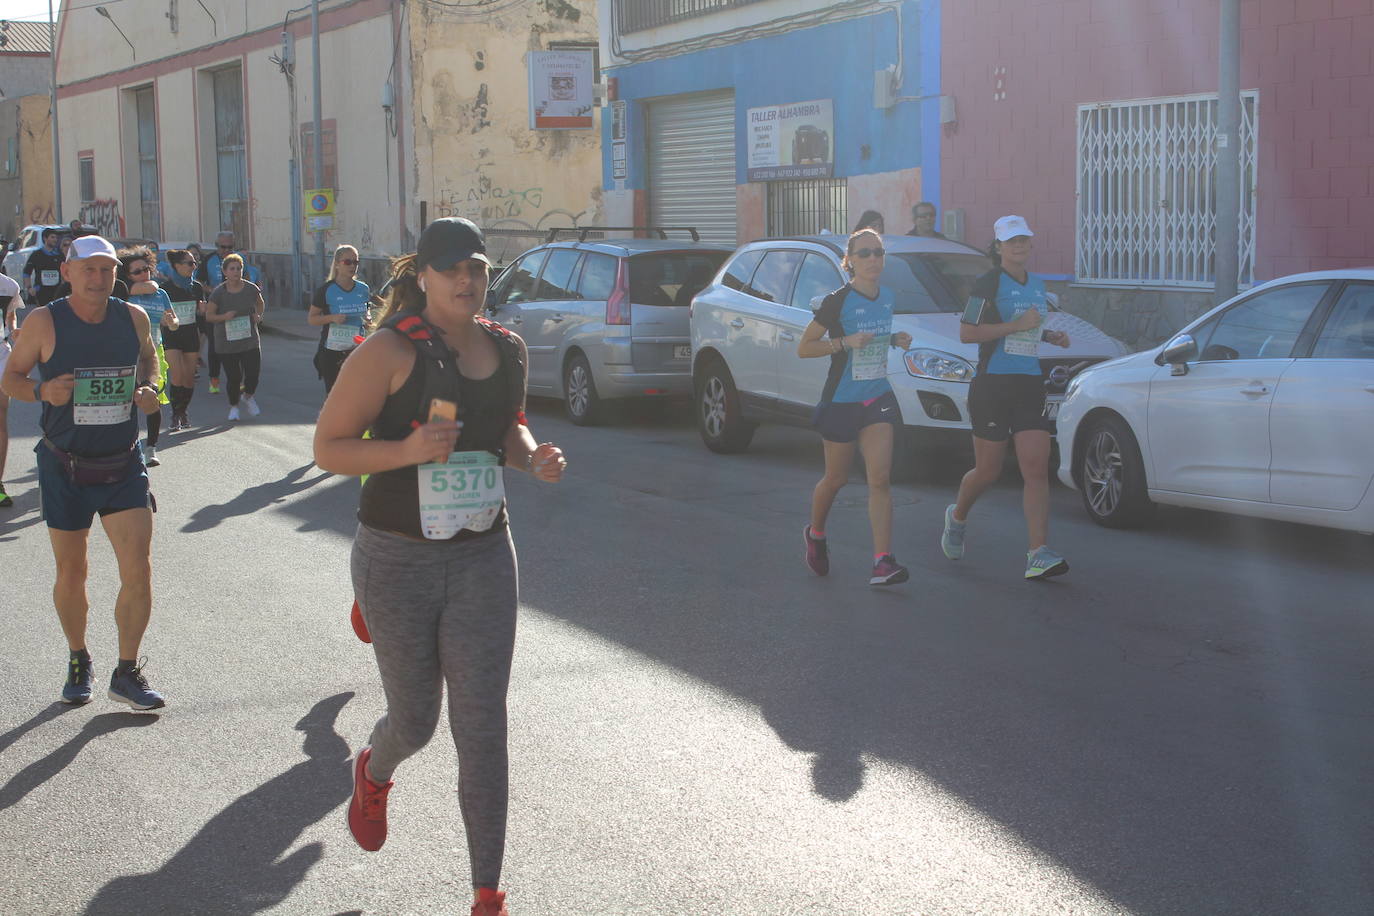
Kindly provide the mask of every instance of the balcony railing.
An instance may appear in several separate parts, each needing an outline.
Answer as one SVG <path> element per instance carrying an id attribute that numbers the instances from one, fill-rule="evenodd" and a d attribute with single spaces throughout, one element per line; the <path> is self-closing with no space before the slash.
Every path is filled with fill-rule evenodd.
<path id="1" fill-rule="evenodd" d="M 645 30 L 754 3 L 761 0 L 616 0 L 617 25 L 622 34 Z"/>

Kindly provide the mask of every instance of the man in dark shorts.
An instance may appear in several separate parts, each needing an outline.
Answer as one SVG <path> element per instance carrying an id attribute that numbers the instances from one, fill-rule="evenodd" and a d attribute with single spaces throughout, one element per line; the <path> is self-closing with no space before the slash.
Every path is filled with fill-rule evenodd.
<path id="1" fill-rule="evenodd" d="M 151 546 L 153 502 L 142 457 L 135 408 L 150 413 L 159 409 L 160 370 L 146 312 L 112 296 L 118 259 L 112 244 L 97 235 L 76 239 L 60 271 L 71 286 L 71 294 L 29 314 L 0 381 L 4 393 L 19 400 L 42 403 L 42 439 L 36 448 L 41 502 L 56 562 L 54 602 L 70 651 L 62 701 L 79 705 L 91 700 L 92 660 L 85 643 L 88 608 L 86 585 L 89 528 L 97 514 L 117 556 L 121 585 L 115 608 L 120 657 L 109 684 L 108 697 L 141 712 L 164 707 L 163 697 L 149 687 L 139 660 L 139 649 L 151 612 Z M 35 383 L 28 375 L 37 366 L 41 380 Z"/>
<path id="2" fill-rule="evenodd" d="M 41 238 L 41 246 L 31 253 L 22 271 L 24 284 L 30 300 L 36 306 L 42 306 L 58 298 L 57 291 L 62 281 L 60 271 L 62 260 L 60 249 L 60 231 L 54 227 L 43 230 Z"/>

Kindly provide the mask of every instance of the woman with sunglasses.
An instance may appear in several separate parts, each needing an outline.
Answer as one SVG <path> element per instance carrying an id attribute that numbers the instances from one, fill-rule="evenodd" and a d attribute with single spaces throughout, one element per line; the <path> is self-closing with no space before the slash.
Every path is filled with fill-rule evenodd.
<path id="1" fill-rule="evenodd" d="M 1042 341 L 1062 348 L 1071 345 L 1067 332 L 1042 328 L 1049 307 L 1044 282 L 1028 273 L 1033 233 L 1024 217 L 1009 215 L 996 220 L 989 255 L 996 267 L 976 280 L 960 325 L 960 341 L 979 345 L 977 374 L 969 386 L 968 402 L 976 465 L 962 477 L 956 502 L 946 507 L 941 545 L 949 560 L 963 559 L 967 517 L 979 497 L 999 479 L 1011 440 L 1023 480 L 1023 506 L 1028 532 L 1026 580 L 1046 579 L 1066 573 L 1070 567 L 1064 557 L 1048 547 L 1049 463 L 1054 422 L 1045 417 L 1045 392 L 1038 352 Z"/>
<path id="2" fill-rule="evenodd" d="M 120 265 L 116 274 L 129 287 L 128 301 L 143 308 L 148 314 L 152 340 L 158 356 L 162 378 L 167 378 L 168 366 L 164 350 L 163 333 L 176 331 L 179 326 L 169 297 L 156 281 L 156 255 L 145 245 L 119 251 Z M 145 414 L 147 432 L 143 453 L 147 467 L 156 467 L 160 464 L 155 448 L 159 438 L 161 426 L 161 407 L 157 411 Z M 159 405 L 167 405 L 169 401 L 165 387 L 158 392 Z"/>
<path id="3" fill-rule="evenodd" d="M 168 388 L 172 410 L 172 414 L 169 430 L 189 429 L 189 405 L 194 394 L 195 376 L 201 340 L 198 324 L 202 319 L 208 292 L 202 283 L 194 277 L 197 263 L 190 251 L 185 249 L 174 249 L 167 253 L 169 271 L 163 289 L 171 301 L 179 326 L 176 330 L 163 333 L 163 342 L 170 374 Z"/>
<path id="4" fill-rule="evenodd" d="M 259 326 L 265 309 L 264 299 L 258 286 L 244 279 L 244 262 L 240 255 L 231 252 L 222 258 L 223 282 L 211 292 L 206 309 L 206 320 L 214 326 L 214 350 L 226 372 L 227 395 L 231 405 L 227 417 L 232 423 L 240 420 L 240 398 L 250 417 L 257 417 L 262 412 L 255 399 L 261 367 L 261 355 Z"/>
<path id="5" fill-rule="evenodd" d="M 355 278 L 360 260 L 356 247 L 346 244 L 338 246 L 335 252 L 329 280 L 315 291 L 307 318 L 308 324 L 321 328 L 320 340 L 314 360 L 314 365 L 325 386 L 327 395 L 332 389 L 344 360 L 357 345 L 357 338 L 363 335 L 371 294 L 368 284 Z"/>
<path id="6" fill-rule="evenodd" d="M 864 457 L 868 486 L 868 507 L 874 547 L 874 564 L 869 585 L 891 585 L 906 581 L 910 575 L 891 553 L 892 506 L 890 476 L 895 427 L 903 421 L 887 375 L 889 347 L 910 348 L 911 338 L 907 332 L 892 333 L 894 297 L 891 290 L 880 285 L 885 253 L 881 235 L 869 228 L 851 234 L 842 264 L 851 277 L 850 283 L 827 296 L 804 332 L 797 351 L 801 358 L 831 357 L 830 371 L 813 422 L 823 438 L 825 474 L 813 492 L 810 523 L 804 529 L 807 564 L 817 576 L 829 574 L 826 520 L 838 491 L 846 484 L 857 445 Z"/>

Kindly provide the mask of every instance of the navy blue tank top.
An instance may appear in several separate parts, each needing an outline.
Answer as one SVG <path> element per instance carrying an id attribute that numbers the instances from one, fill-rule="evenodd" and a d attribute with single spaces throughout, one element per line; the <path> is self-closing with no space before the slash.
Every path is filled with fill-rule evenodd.
<path id="1" fill-rule="evenodd" d="M 112 297 L 108 301 L 104 319 L 98 323 L 88 323 L 76 316 L 65 297 L 47 305 L 54 325 L 55 346 L 49 361 L 38 363 L 41 380 L 47 381 L 80 368 L 87 369 L 116 368 L 134 366 L 136 377 L 140 351 L 140 344 L 129 309 L 124 301 Z M 132 402 L 122 420 L 98 425 L 75 425 L 72 404 L 70 400 L 66 405 L 58 406 L 43 402 L 41 425 L 45 436 L 57 447 L 81 456 L 92 457 L 113 454 L 131 449 L 139 436 L 136 409 Z"/>

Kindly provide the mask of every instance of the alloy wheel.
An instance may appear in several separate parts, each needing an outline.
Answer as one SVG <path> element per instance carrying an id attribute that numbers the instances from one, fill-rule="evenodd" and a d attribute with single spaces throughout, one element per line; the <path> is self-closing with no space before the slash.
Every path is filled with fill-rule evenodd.
<path id="1" fill-rule="evenodd" d="M 713 439 L 718 439 L 723 435 L 726 418 L 726 393 L 724 384 L 718 376 L 712 375 L 705 382 L 700 405 L 703 428 L 707 435 Z"/>
<path id="2" fill-rule="evenodd" d="M 1121 447 L 1114 434 L 1106 429 L 1097 429 L 1086 446 L 1083 467 L 1083 482 L 1092 511 L 1102 517 L 1110 516 L 1120 507 L 1123 485 L 1123 463 Z"/>

